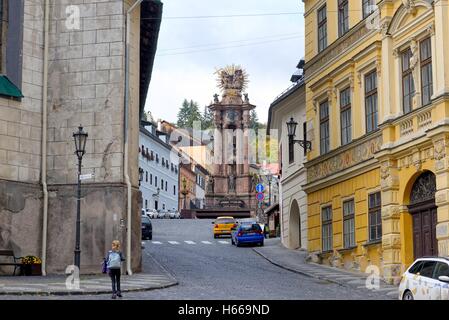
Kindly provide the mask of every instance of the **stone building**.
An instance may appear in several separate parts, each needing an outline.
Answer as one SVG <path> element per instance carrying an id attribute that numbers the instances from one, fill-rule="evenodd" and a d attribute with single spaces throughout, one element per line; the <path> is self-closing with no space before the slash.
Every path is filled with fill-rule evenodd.
<path id="1" fill-rule="evenodd" d="M 33 255 L 42 258 L 44 274 L 63 273 L 68 265 L 73 264 L 75 241 L 76 197 L 77 167 L 72 134 L 81 123 L 89 135 L 81 173 L 94 173 L 94 180 L 83 182 L 81 205 L 81 273 L 99 272 L 98 265 L 113 239 L 120 239 L 127 258 L 126 269 L 129 273 L 140 270 L 141 263 L 140 242 L 140 194 L 138 186 L 138 167 L 139 122 L 150 80 L 162 12 L 162 4 L 158 1 L 106 1 L 86 0 L 81 2 L 73 0 L 3 0 L 1 14 L 2 38 L 1 63 L 2 71 L 22 93 L 14 95 L 15 91 L 1 92 L 0 103 L 0 249 L 13 249 L 16 256 Z"/>
<path id="2" fill-rule="evenodd" d="M 378 265 L 380 274 L 389 282 L 398 282 L 403 271 L 417 258 L 427 255 L 447 256 L 449 252 L 449 168 L 446 160 L 449 149 L 448 122 L 449 64 L 446 57 L 449 47 L 449 30 L 447 26 L 449 7 L 446 1 L 405 0 L 379 1 L 312 1 L 305 1 L 306 43 L 306 97 L 307 121 L 313 132 L 313 150 L 307 155 L 307 183 L 304 187 L 308 200 L 308 230 L 309 250 L 325 263 L 365 271 L 367 266 Z"/>
<path id="3" fill-rule="evenodd" d="M 279 162 L 281 167 L 280 174 L 279 196 L 280 222 L 281 240 L 283 245 L 289 248 L 294 249 L 300 248 L 307 249 L 307 227 L 308 223 L 307 210 L 307 196 L 302 187 L 306 182 L 306 171 L 304 165 L 306 158 L 304 151 L 299 145 L 292 142 L 288 135 L 287 124 L 292 117 L 298 124 L 295 139 L 302 139 L 304 131 L 303 125 L 306 121 L 305 94 L 305 85 L 303 77 L 293 79 L 294 83 L 274 100 L 270 107 L 268 117 L 267 133 L 274 139 L 278 139 L 279 143 Z"/>

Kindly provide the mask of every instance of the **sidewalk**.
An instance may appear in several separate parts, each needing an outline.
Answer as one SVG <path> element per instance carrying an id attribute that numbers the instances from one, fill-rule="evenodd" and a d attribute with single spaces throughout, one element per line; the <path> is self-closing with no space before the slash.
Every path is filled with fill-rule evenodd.
<path id="1" fill-rule="evenodd" d="M 0 295 L 80 295 L 106 294 L 112 292 L 111 281 L 107 274 L 102 276 L 81 276 L 79 290 L 67 288 L 66 283 L 67 277 L 63 276 L 31 277 L 20 276 L 0 277 Z M 130 276 L 122 276 L 121 281 L 121 286 L 122 292 L 128 292 L 145 291 L 170 287 L 179 284 L 176 280 L 169 275 L 157 274 L 143 274 L 141 273 Z"/>
<path id="2" fill-rule="evenodd" d="M 331 282 L 350 288 L 361 290 L 367 290 L 385 295 L 392 299 L 397 299 L 398 295 L 398 287 L 380 281 L 380 288 L 375 290 L 366 289 L 367 274 L 356 272 L 346 270 L 332 267 L 314 263 L 307 263 L 305 260 L 308 252 L 301 250 L 291 250 L 284 247 L 281 243 L 280 238 L 270 239 L 265 240 L 265 246 L 252 249 L 257 253 L 270 262 L 284 269 L 310 277 Z"/>

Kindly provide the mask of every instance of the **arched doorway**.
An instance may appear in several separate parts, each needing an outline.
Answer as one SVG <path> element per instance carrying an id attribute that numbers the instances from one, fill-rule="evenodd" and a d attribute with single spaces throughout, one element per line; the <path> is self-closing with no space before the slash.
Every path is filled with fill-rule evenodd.
<path id="1" fill-rule="evenodd" d="M 301 246 L 301 232 L 300 213 L 298 204 L 296 200 L 293 200 L 293 201 L 290 208 L 289 227 L 289 247 L 293 249 L 300 248 Z"/>
<path id="2" fill-rule="evenodd" d="M 419 176 L 414 183 L 411 189 L 409 211 L 412 216 L 413 226 L 413 235 L 414 259 L 426 256 L 434 256 L 438 255 L 438 250 L 436 234 L 437 216 L 437 208 L 435 204 L 436 180 L 435 176 L 431 171 L 426 171 Z"/>

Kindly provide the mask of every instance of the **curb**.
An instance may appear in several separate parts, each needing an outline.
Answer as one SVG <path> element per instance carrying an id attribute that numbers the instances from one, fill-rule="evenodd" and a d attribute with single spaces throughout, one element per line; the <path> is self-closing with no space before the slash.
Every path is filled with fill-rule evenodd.
<path id="1" fill-rule="evenodd" d="M 258 249 L 253 249 L 254 251 L 272 264 L 277 266 L 283 269 L 299 274 L 312 278 L 329 282 L 340 285 L 340 286 L 347 287 L 344 283 L 331 279 L 315 275 L 316 274 L 309 273 L 295 269 L 287 267 L 274 261 L 273 260 L 257 250 Z"/>
<path id="2" fill-rule="evenodd" d="M 112 290 L 94 290 L 92 291 L 42 291 L 38 292 L 14 291 L 8 292 L 0 291 L 0 296 L 5 296 L 9 295 L 14 296 L 74 296 L 89 295 L 93 295 L 110 294 Z M 122 290 L 123 293 L 136 292 L 142 292 L 163 289 L 179 285 L 179 282 L 175 280 L 168 284 L 150 287 L 145 288 L 127 289 Z"/>

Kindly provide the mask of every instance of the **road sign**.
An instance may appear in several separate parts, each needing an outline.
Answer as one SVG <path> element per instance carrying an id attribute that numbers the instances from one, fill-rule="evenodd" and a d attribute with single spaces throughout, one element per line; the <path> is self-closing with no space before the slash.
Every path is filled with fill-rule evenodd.
<path id="1" fill-rule="evenodd" d="M 256 195 L 258 201 L 261 202 L 263 201 L 265 197 L 264 193 L 259 192 L 258 194 L 257 192 L 257 197 Z"/>
<path id="2" fill-rule="evenodd" d="M 259 183 L 256 187 L 256 190 L 258 193 L 262 193 L 264 190 L 264 185 Z"/>
<path id="3" fill-rule="evenodd" d="M 94 174 L 90 173 L 92 174 L 88 174 L 80 175 L 79 177 L 81 181 L 86 180 L 92 179 L 94 176 Z"/>

